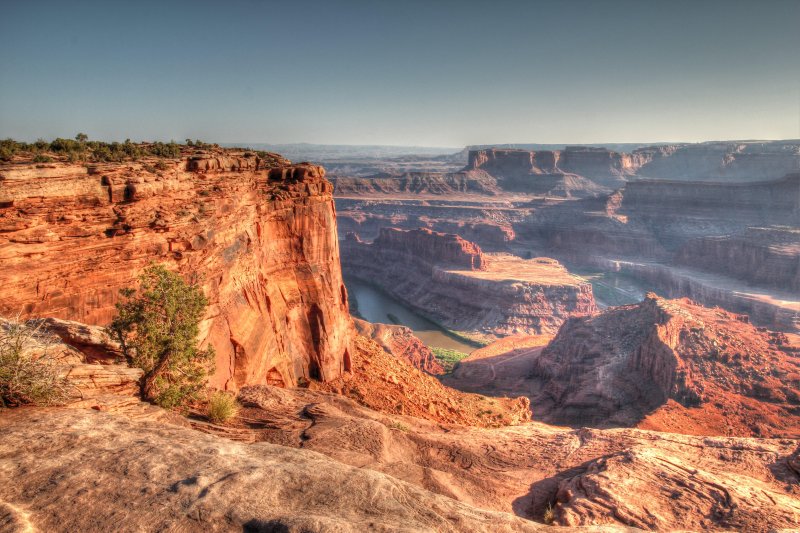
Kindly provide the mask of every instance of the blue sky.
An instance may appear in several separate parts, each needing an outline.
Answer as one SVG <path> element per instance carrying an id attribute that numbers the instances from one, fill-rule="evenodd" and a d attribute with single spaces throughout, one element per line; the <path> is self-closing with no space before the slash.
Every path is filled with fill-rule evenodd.
<path id="1" fill-rule="evenodd" d="M 439 146 L 524 142 L 555 143 L 629 142 L 800 137 L 800 0 L 664 0 L 460 1 L 225 1 L 76 1 L 0 0 L 0 136 L 29 140 L 74 135 L 78 130 L 103 140 L 199 138 L 217 142 L 376 144 Z"/>

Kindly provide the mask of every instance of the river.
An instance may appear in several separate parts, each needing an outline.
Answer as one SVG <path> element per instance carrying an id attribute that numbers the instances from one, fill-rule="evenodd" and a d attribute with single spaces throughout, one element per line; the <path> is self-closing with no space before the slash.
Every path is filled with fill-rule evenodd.
<path id="1" fill-rule="evenodd" d="M 453 337 L 433 322 L 418 314 L 402 303 L 386 293 L 370 285 L 348 277 L 345 282 L 352 308 L 357 308 L 359 315 L 367 321 L 388 324 L 399 324 L 409 327 L 419 339 L 429 347 L 439 347 L 469 353 L 477 348 Z"/>

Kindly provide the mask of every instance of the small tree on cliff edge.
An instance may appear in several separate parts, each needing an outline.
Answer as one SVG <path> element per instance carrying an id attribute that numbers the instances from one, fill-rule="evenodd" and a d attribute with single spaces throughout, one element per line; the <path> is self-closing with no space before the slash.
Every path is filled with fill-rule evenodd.
<path id="1" fill-rule="evenodd" d="M 140 276 L 140 287 L 138 291 L 129 288 L 120 290 L 125 300 L 117 304 L 118 314 L 108 329 L 120 342 L 126 356 L 131 364 L 144 370 L 142 394 L 145 399 L 167 408 L 181 406 L 197 398 L 204 385 L 212 365 L 214 353 L 211 346 L 201 351 L 197 346 L 198 325 L 207 305 L 207 300 L 198 286 L 187 284 L 179 274 L 168 271 L 162 265 L 149 265 Z"/>

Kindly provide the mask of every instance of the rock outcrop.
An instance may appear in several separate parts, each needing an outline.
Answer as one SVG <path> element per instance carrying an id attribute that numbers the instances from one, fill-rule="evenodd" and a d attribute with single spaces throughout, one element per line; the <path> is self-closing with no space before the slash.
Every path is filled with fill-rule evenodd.
<path id="1" fill-rule="evenodd" d="M 376 413 L 337 396 L 302 390 L 284 390 L 261 386 L 245 389 L 240 396 L 250 419 L 257 423 L 269 421 L 268 428 L 249 430 L 259 439 L 315 450 L 337 460 L 388 474 L 426 489 L 481 508 L 513 512 L 526 518 L 541 521 L 550 507 L 554 525 L 608 527 L 625 526 L 662 531 L 728 530 L 765 532 L 799 527 L 800 491 L 794 469 L 800 443 L 795 439 L 766 439 L 688 436 L 630 429 L 602 430 L 557 428 L 536 422 L 513 427 L 486 429 L 439 425 L 417 419 Z"/>
<path id="2" fill-rule="evenodd" d="M 293 165 L 277 156 L 262 159 L 254 154 L 219 150 L 161 163 L 158 171 L 147 162 L 82 166 L 66 164 L 38 165 L 20 164 L 0 166 L 0 314 L 10 315 L 22 311 L 25 316 L 49 316 L 99 325 L 110 323 L 121 288 L 133 286 L 139 272 L 150 262 L 159 262 L 200 283 L 211 304 L 201 330 L 202 341 L 214 346 L 217 356 L 213 385 L 234 390 L 244 385 L 263 383 L 294 386 L 299 378 L 326 380 L 337 378 L 349 368 L 353 334 L 341 272 L 331 183 L 325 181 L 323 168 L 307 164 Z"/>
<path id="3" fill-rule="evenodd" d="M 390 324 L 373 323 L 354 317 L 354 323 L 358 334 L 370 338 L 376 342 L 388 353 L 429 374 L 444 374 L 444 368 L 439 364 L 430 348 L 414 335 L 412 330 L 408 327 Z"/>
<path id="4" fill-rule="evenodd" d="M 439 233 L 424 229 L 408 231 L 385 227 L 373 243 L 367 244 L 350 234 L 342 245 L 343 268 L 347 274 L 375 284 L 401 301 L 450 328 L 489 336 L 528 333 L 555 332 L 566 317 L 590 314 L 596 309 L 590 284 L 570 274 L 556 261 L 546 258 L 524 260 L 513 256 L 499 254 L 488 256 L 476 245 L 457 236 Z"/>
<path id="5" fill-rule="evenodd" d="M 11 531 L 159 530 L 356 532 L 361 531 L 536 531 L 543 527 L 508 514 L 481 510 L 375 471 L 346 465 L 314 452 L 265 443 L 245 445 L 176 426 L 139 422 L 104 413 L 82 410 L 48 410 L 22 409 L 0 417 L 0 475 L 5 480 L 0 487 L 0 524 L 13 526 Z"/>
<path id="6" fill-rule="evenodd" d="M 800 362 L 797 358 L 799 346 L 793 346 L 786 335 L 754 328 L 744 316 L 702 307 L 687 300 L 664 300 L 651 294 L 640 304 L 612 308 L 597 316 L 573 319 L 564 324 L 558 335 L 532 362 L 530 377 L 541 382 L 541 389 L 531 397 L 538 418 L 553 423 L 602 427 L 637 426 L 666 431 L 698 434 L 782 437 L 800 434 Z"/>

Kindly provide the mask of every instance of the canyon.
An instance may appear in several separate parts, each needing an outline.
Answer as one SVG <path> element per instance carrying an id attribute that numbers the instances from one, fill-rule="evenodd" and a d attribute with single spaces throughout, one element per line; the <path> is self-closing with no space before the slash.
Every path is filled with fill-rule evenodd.
<path id="1" fill-rule="evenodd" d="M 797 245 L 795 192 L 800 174 L 734 183 L 678 179 L 632 181 L 651 163 L 578 146 L 550 156 L 473 156 L 477 168 L 460 171 L 465 181 L 437 176 L 420 179 L 406 168 L 402 179 L 362 176 L 331 185 L 322 167 L 249 150 L 183 147 L 181 158 L 84 165 L 17 161 L 0 166 L 0 314 L 44 318 L 71 393 L 64 407 L 18 407 L 0 415 L 0 474 L 0 523 L 16 530 L 58 528 L 140 529 L 279 530 L 539 531 L 556 524 L 577 531 L 669 530 L 684 529 L 771 531 L 798 527 L 800 338 L 792 331 Z M 122 288 L 135 287 L 137 274 L 156 261 L 198 283 L 210 301 L 198 340 L 216 349 L 216 370 L 209 385 L 236 393 L 242 412 L 227 424 L 214 423 L 194 406 L 181 414 L 158 408 L 139 399 L 140 369 L 129 368 L 105 331 Z M 668 300 L 650 293 L 640 302 L 613 308 L 596 296 L 599 282 L 573 274 L 573 265 L 629 272 L 650 267 L 669 280 L 706 276 L 734 287 L 715 297 L 747 300 L 746 282 L 763 292 L 763 309 L 750 317 L 684 299 Z M 493 343 L 470 354 L 447 375 L 429 347 L 398 324 L 375 324 L 351 317 L 347 276 L 371 283 L 450 329 Z M 585 190 L 560 196 L 513 190 L 538 170 Z M 65 497 L 94 513 L 78 513 L 58 503 Z"/>
<path id="2" fill-rule="evenodd" d="M 371 283 L 448 328 L 482 338 L 521 333 L 555 333 L 564 320 L 571 316 L 580 316 L 592 313 L 595 309 L 591 286 L 570 274 L 558 262 L 548 258 L 523 259 L 507 254 L 485 255 L 479 246 L 456 235 L 435 232 L 425 229 L 409 230 L 382 228 L 378 238 L 368 245 L 350 233 L 341 246 L 344 267 L 350 275 Z"/>
<path id="3" fill-rule="evenodd" d="M 491 176 L 496 186 L 489 195 L 476 189 L 451 189 L 444 191 L 421 188 L 413 192 L 350 186 L 346 192 L 335 193 L 339 217 L 340 239 L 350 232 L 367 241 L 377 239 L 382 228 L 392 227 L 454 233 L 488 251 L 510 253 L 523 258 L 549 256 L 573 270 L 620 274 L 638 282 L 643 291 L 652 290 L 673 298 L 688 296 L 704 304 L 749 314 L 756 324 L 789 332 L 800 332 L 800 303 L 796 284 L 800 253 L 800 175 L 797 171 L 800 142 L 782 141 L 639 147 L 626 154 L 598 147 L 568 146 L 561 150 L 526 150 L 507 148 L 482 148 L 469 151 L 463 173 L 482 172 Z M 558 193 L 548 185 L 554 176 L 569 177 L 580 192 Z M 348 178 L 350 182 L 370 183 L 371 178 Z"/>

